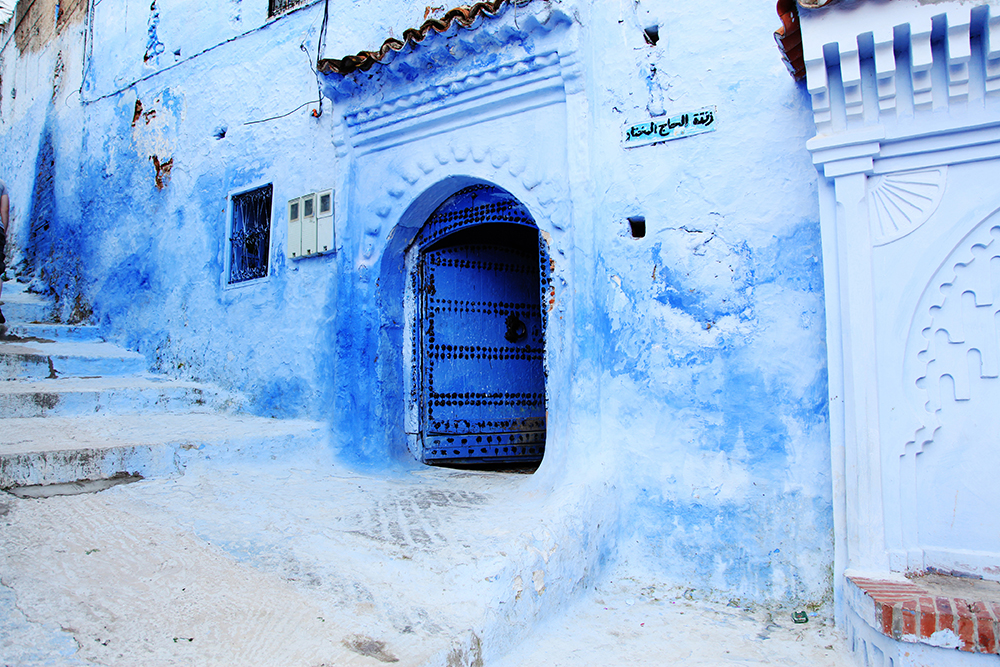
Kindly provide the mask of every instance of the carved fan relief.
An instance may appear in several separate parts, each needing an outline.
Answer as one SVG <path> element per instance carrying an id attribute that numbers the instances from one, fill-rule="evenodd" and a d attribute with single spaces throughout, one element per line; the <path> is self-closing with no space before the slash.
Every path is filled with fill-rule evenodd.
<path id="1" fill-rule="evenodd" d="M 880 175 L 869 179 L 869 213 L 873 246 L 884 245 L 903 237 L 919 227 L 928 220 L 938 206 L 944 190 L 947 166 L 929 169 Z"/>

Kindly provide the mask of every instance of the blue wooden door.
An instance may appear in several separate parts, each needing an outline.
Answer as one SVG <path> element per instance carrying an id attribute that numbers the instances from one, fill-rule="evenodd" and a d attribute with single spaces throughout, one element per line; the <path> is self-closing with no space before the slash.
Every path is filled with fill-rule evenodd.
<path id="1" fill-rule="evenodd" d="M 544 452 L 545 418 L 544 334 L 540 305 L 539 258 L 537 229 L 491 224 L 492 233 L 466 236 L 455 243 L 439 242 L 421 254 L 420 284 L 421 411 L 424 461 L 430 463 L 506 463 L 540 461 Z M 526 236 L 529 244 L 505 243 L 506 239 Z"/>

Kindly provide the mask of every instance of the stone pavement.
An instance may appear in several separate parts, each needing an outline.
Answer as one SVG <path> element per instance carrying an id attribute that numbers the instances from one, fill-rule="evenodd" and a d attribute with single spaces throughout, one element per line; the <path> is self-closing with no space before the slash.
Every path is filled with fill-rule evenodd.
<path id="1" fill-rule="evenodd" d="M 476 664 L 480 641 L 470 633 L 488 629 L 497 609 L 545 590 L 538 577 L 512 575 L 510 567 L 534 563 L 536 521 L 527 516 L 537 504 L 520 498 L 531 477 L 422 469 L 376 478 L 338 469 L 318 451 L 295 462 L 219 467 L 209 463 L 191 465 L 183 476 L 138 482 L 91 494 L 35 499 L 4 497 L 0 506 L 0 590 L 17 605 L 4 607 L 17 613 L 1 622 L 0 664 L 203 665 L 337 665 L 397 662 L 408 665 Z"/>
<path id="2" fill-rule="evenodd" d="M 5 496 L 0 506 L 0 665 L 372 665 L 393 662 L 403 665 L 657 665 L 661 664 L 838 666 L 839 640 L 819 615 L 803 626 L 791 623 L 790 610 L 728 606 L 643 577 L 625 565 L 579 588 L 556 611 L 530 604 L 527 615 L 505 614 L 503 607 L 561 594 L 538 553 L 554 552 L 561 517 L 537 513 L 549 509 L 530 476 L 414 468 L 376 477 L 340 468 L 318 450 L 295 461 L 219 466 L 209 462 L 192 464 L 182 476 L 131 483 L 94 494 L 34 499 Z"/>

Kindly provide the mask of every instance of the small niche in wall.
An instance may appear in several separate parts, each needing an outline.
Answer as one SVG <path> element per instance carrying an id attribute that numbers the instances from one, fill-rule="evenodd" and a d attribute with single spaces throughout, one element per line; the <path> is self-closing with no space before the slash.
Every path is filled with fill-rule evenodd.
<path id="1" fill-rule="evenodd" d="M 631 216 L 627 218 L 632 238 L 637 239 L 645 238 L 646 233 L 646 221 L 644 216 Z"/>
<path id="2" fill-rule="evenodd" d="M 659 40 L 659 29 L 658 25 L 655 24 L 644 27 L 643 31 L 645 40 L 650 46 L 655 46 Z"/>

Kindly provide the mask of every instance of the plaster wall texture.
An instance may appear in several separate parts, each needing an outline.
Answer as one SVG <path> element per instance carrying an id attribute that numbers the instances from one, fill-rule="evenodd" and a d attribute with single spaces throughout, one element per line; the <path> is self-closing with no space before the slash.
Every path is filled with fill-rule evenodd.
<path id="1" fill-rule="evenodd" d="M 618 442 L 620 485 L 631 513 L 631 532 L 623 536 L 622 550 L 676 576 L 749 597 L 761 590 L 778 597 L 816 600 L 824 593 L 831 546 L 822 283 L 815 192 L 806 157 L 796 149 L 813 129 L 801 113 L 802 91 L 778 69 L 762 36 L 772 25 L 766 8 L 741 10 L 739 17 L 712 16 L 712 40 L 705 41 L 704 16 L 694 5 L 641 2 L 633 18 L 627 4 L 602 6 L 600 22 L 622 26 L 620 32 L 606 31 L 596 54 L 631 48 L 634 60 L 594 62 L 595 88 L 609 93 L 595 108 L 593 127 L 606 127 L 664 109 L 668 115 L 716 103 L 719 127 L 714 133 L 622 152 L 609 134 L 595 141 L 595 182 L 602 182 L 595 205 L 597 324 L 604 341 L 599 363 L 604 389 L 602 434 L 608 443 Z M 647 237 L 639 242 L 627 238 L 620 219 L 637 213 L 647 216 Z M 655 21 L 660 25 L 660 43 L 650 49 L 636 28 Z"/>
<path id="2" fill-rule="evenodd" d="M 149 6 L 106 0 L 92 14 L 93 49 L 85 66 L 83 42 L 66 46 L 63 62 L 81 91 L 48 108 L 41 78 L 35 112 L 5 117 L 0 149 L 12 151 L 16 248 L 81 315 L 90 310 L 110 337 L 146 354 L 155 368 L 243 391 L 258 414 L 329 419 L 340 459 L 377 470 L 413 463 L 406 446 L 403 348 L 407 326 L 403 301 L 407 245 L 434 207 L 465 184 L 491 182 L 518 196 L 535 217 L 551 258 L 556 293 L 547 322 L 548 451 L 529 492 L 552 498 L 547 510 L 564 515 L 562 535 L 540 537 L 540 566 L 553 602 L 614 559 L 713 596 L 821 603 L 831 590 L 832 518 L 820 237 L 814 172 L 803 146 L 813 130 L 806 93 L 787 76 L 770 36 L 777 22 L 770 6 L 744 6 L 737 16 L 721 16 L 685 2 L 536 0 L 449 41 L 454 59 L 429 66 L 420 57 L 438 47 L 426 44 L 358 77 L 353 94 L 331 77 L 323 78 L 324 114 L 310 118 L 311 105 L 270 121 L 317 97 L 314 65 L 324 5 L 316 2 L 275 21 L 261 22 L 263 2 L 234 2 L 213 11 L 177 1 L 157 3 L 156 37 L 164 48 L 145 60 L 153 25 Z M 269 278 L 239 287 L 222 286 L 229 195 L 263 183 L 274 183 Z M 331 3 L 325 54 L 336 57 L 378 46 L 385 37 L 424 19 L 389 2 Z M 335 186 L 337 253 L 295 261 L 286 260 L 286 199 Z M 716 131 L 641 148 L 622 148 L 623 125 L 715 106 Z M 44 241 L 64 250 L 40 256 L 25 243 L 34 208 L 47 195 L 55 208 Z M 456 92 L 435 101 L 432 88 L 494 72 Z M 645 216 L 646 237 L 631 238 L 628 216 Z M 413 116 L 393 98 L 422 94 Z M 643 28 L 659 26 L 657 45 L 646 44 Z M 54 173 L 51 192 L 36 185 Z"/>

